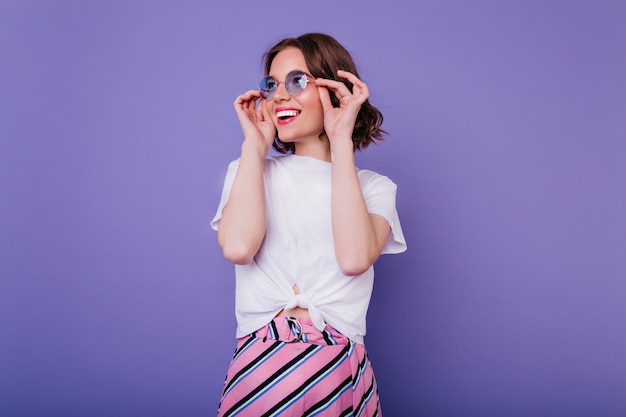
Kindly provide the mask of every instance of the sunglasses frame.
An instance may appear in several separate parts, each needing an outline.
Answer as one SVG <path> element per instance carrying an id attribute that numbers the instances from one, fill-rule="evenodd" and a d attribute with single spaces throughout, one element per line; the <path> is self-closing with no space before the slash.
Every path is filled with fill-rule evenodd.
<path id="1" fill-rule="evenodd" d="M 298 69 L 294 69 L 288 73 L 283 81 L 278 81 L 275 77 L 270 75 L 263 77 L 259 83 L 259 90 L 261 94 L 261 99 L 268 100 L 272 98 L 281 83 L 285 85 L 285 89 L 290 96 L 296 96 L 303 93 L 306 88 L 310 82 L 316 80 L 313 76 L 309 74 L 304 71 Z M 292 85 L 287 82 L 292 81 L 299 75 L 304 75 L 306 80 L 306 84 L 302 87 L 297 87 L 298 91 L 290 91 Z M 270 90 L 261 88 L 266 80 L 270 80 L 271 79 L 276 83 L 274 88 Z"/>

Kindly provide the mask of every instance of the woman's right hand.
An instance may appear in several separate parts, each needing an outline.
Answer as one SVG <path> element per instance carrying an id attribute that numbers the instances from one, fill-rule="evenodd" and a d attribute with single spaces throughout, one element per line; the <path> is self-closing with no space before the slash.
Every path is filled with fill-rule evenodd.
<path id="1" fill-rule="evenodd" d="M 238 96 L 234 103 L 235 110 L 242 128 L 245 140 L 263 146 L 266 154 L 273 144 L 276 133 L 276 128 L 266 107 L 267 104 L 265 100 L 260 100 L 260 94 L 258 90 L 251 90 L 239 96 Z M 259 101 L 257 106 L 257 99 Z"/>
<path id="2" fill-rule="evenodd" d="M 276 128 L 268 111 L 269 105 L 263 100 L 257 103 L 260 98 L 259 90 L 251 90 L 239 96 L 234 100 L 234 105 L 244 136 L 239 163 L 227 203 L 223 210 L 218 230 L 218 241 L 226 259 L 236 264 L 247 264 L 251 262 L 258 251 L 265 237 L 266 223 L 264 173 L 266 158 L 276 136 Z"/>

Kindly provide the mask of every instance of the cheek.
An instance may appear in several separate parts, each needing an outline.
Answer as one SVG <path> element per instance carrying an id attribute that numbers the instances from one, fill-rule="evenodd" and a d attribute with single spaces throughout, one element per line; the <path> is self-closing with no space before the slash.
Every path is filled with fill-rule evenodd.
<path id="1" fill-rule="evenodd" d="M 296 99 L 305 112 L 307 123 L 312 129 L 315 125 L 315 129 L 323 129 L 324 123 L 324 113 L 321 101 L 317 91 L 307 91 Z"/>
<path id="2" fill-rule="evenodd" d="M 314 124 L 316 128 L 320 130 L 324 129 L 324 114 L 322 106 L 320 105 L 319 107 L 315 108 L 315 109 L 311 114 L 311 120 L 312 124 Z"/>
<path id="3" fill-rule="evenodd" d="M 309 108 L 311 109 L 311 113 L 314 114 L 316 119 L 322 123 L 324 118 L 324 113 L 321 101 L 318 94 L 317 96 L 317 94 L 313 96 L 308 104 Z"/>

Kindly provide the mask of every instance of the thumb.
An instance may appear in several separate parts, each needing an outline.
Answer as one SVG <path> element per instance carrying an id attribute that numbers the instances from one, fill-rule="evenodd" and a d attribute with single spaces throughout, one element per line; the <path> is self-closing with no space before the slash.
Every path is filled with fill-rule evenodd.
<path id="1" fill-rule="evenodd" d="M 324 112 L 326 112 L 333 109 L 333 106 L 331 101 L 329 92 L 327 88 L 323 86 L 318 86 L 318 90 L 320 98 Z"/>
<path id="2" fill-rule="evenodd" d="M 260 116 L 261 116 L 261 120 L 266 122 L 271 120 L 269 112 L 266 106 L 266 102 L 265 100 L 261 100 L 258 105 L 257 111 Z"/>

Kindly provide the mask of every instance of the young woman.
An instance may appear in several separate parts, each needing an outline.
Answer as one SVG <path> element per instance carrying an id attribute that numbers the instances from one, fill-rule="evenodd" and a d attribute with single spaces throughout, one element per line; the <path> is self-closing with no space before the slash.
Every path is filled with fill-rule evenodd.
<path id="1" fill-rule="evenodd" d="M 265 74 L 258 90 L 250 90 L 236 98 L 234 105 L 244 136 L 240 158 L 230 163 L 218 211 L 211 224 L 218 232 L 218 241 L 226 258 L 236 265 L 236 309 L 238 345 L 228 371 L 220 403 L 219 416 L 357 416 L 381 416 L 376 381 L 363 344 L 366 327 L 366 314 L 373 286 L 373 265 L 381 253 L 398 253 L 407 249 L 395 206 L 396 185 L 387 177 L 356 167 L 354 153 L 382 137 L 382 114 L 368 102 L 368 86 L 359 79 L 352 57 L 334 38 L 323 34 L 306 34 L 297 38 L 285 38 L 265 54 Z M 281 155 L 267 156 L 272 147 Z"/>

